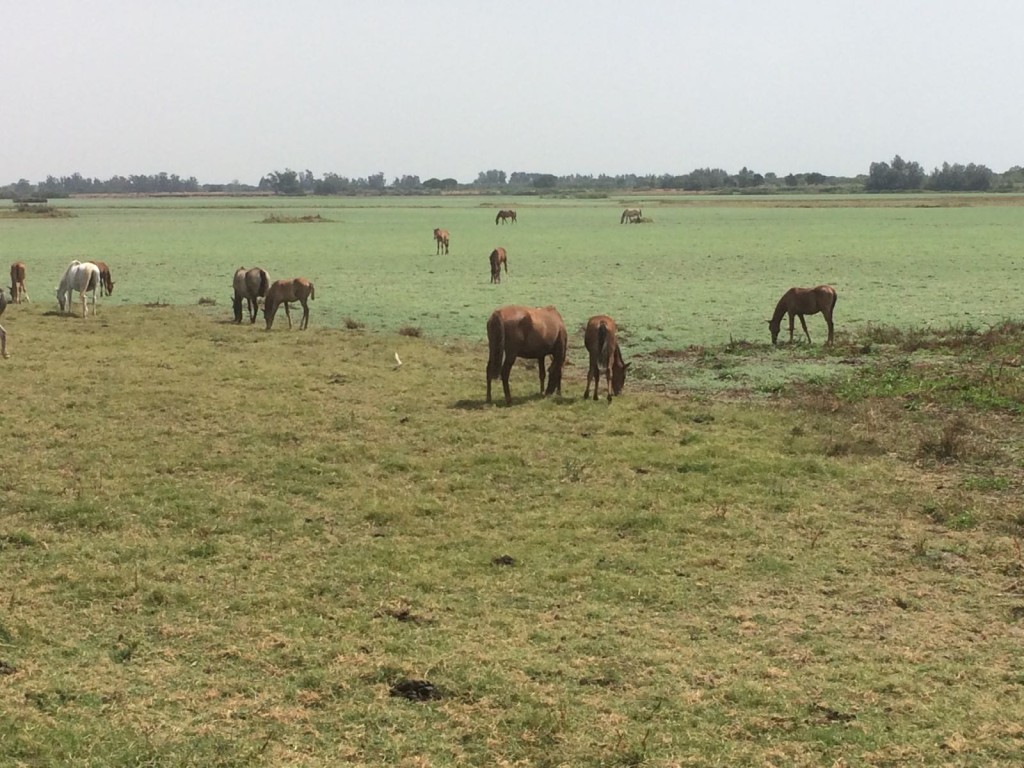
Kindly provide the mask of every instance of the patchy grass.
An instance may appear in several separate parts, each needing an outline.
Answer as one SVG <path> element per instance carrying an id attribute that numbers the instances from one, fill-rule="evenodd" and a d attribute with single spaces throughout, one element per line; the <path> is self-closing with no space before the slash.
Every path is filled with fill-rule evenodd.
<path id="1" fill-rule="evenodd" d="M 259 223 L 268 224 L 283 224 L 306 223 L 328 223 L 332 220 L 323 217 L 319 214 L 311 214 L 299 216 L 295 216 L 273 213 L 265 216 Z"/>
<path id="2" fill-rule="evenodd" d="M 1000 397 L 950 400 L 945 353 L 982 371 L 1002 358 L 1002 343 L 916 353 L 874 349 L 848 364 L 855 347 L 707 346 L 687 352 L 686 363 L 784 365 L 801 356 L 840 373 L 752 397 L 695 389 L 667 395 L 632 377 L 614 403 L 583 401 L 585 367 L 568 367 L 563 398 L 539 398 L 533 371 L 514 369 L 512 407 L 484 407 L 483 345 L 325 328 L 271 335 L 202 307 L 107 307 L 89 320 L 60 318 L 32 304 L 4 317 L 14 355 L 2 364 L 6 403 L 0 454 L 0 550 L 5 574 L 0 595 L 0 762 L 16 765 L 805 765 L 1013 765 L 1024 748 L 1024 697 L 1018 661 L 1024 608 L 1021 424 Z M 883 382 L 886 367 L 901 371 L 890 389 Z M 1006 367 L 1006 392 L 1018 369 Z"/>

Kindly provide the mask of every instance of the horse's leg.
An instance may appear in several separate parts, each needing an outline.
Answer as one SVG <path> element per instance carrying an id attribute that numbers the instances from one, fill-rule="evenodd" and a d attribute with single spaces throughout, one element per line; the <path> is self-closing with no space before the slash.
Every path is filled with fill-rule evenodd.
<path id="1" fill-rule="evenodd" d="M 544 393 L 544 384 L 546 376 L 545 358 L 542 354 L 538 361 L 538 366 L 540 385 L 540 394 L 543 395 Z"/>
<path id="2" fill-rule="evenodd" d="M 512 401 L 509 383 L 510 374 L 516 358 L 515 355 L 507 354 L 501 369 L 501 376 L 506 403 L 506 405 L 511 405 Z"/>
<path id="3" fill-rule="evenodd" d="M 823 315 L 826 321 L 828 330 L 828 336 L 826 344 L 830 346 L 833 345 L 833 333 L 834 329 L 831 309 L 823 311 Z"/>
<path id="4" fill-rule="evenodd" d="M 589 399 L 590 395 L 590 391 L 591 379 L 599 375 L 599 373 L 595 375 L 595 368 L 594 361 L 591 360 L 588 367 L 587 380 L 584 399 Z M 595 382 L 595 390 L 594 399 L 597 399 L 597 379 Z"/>
<path id="5" fill-rule="evenodd" d="M 292 328 L 292 323 L 290 319 L 290 311 L 288 302 L 284 302 L 284 308 L 286 313 L 286 317 L 288 321 L 288 326 L 290 331 Z"/>
<path id="6" fill-rule="evenodd" d="M 794 329 L 794 323 L 795 313 L 790 312 L 788 317 L 789 321 L 789 327 L 790 343 L 793 343 Z"/>
<path id="7" fill-rule="evenodd" d="M 5 330 L 1 324 L 0 326 L 0 356 L 6 359 L 8 356 L 6 349 L 7 335 Z"/>
<path id="8" fill-rule="evenodd" d="M 809 343 L 811 343 L 811 339 L 805 320 L 803 313 L 798 315 L 802 327 Z"/>
<path id="9" fill-rule="evenodd" d="M 309 311 L 307 301 L 305 298 L 301 299 L 301 303 L 303 310 L 303 316 L 302 321 L 300 324 L 300 330 L 308 329 Z"/>

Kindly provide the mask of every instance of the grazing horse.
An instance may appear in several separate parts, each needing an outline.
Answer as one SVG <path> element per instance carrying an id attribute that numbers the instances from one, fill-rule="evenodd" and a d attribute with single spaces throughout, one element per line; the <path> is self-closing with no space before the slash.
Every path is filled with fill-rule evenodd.
<path id="1" fill-rule="evenodd" d="M 448 255 L 449 243 L 449 234 L 448 230 L 435 228 L 433 232 L 434 234 L 434 238 L 437 244 L 437 250 L 436 255 L 440 255 L 443 246 L 444 253 Z"/>
<path id="2" fill-rule="evenodd" d="M 617 327 L 613 319 L 606 315 L 597 315 L 589 319 L 584 334 L 584 344 L 589 353 L 589 367 L 584 400 L 590 396 L 590 381 L 594 381 L 593 399 L 597 401 L 601 373 L 606 376 L 607 399 L 610 404 L 613 395 L 620 395 L 624 385 L 627 370 L 631 364 L 624 363 L 617 339 Z"/>
<path id="3" fill-rule="evenodd" d="M 6 350 L 7 336 L 6 331 L 2 325 L 0 325 L 0 357 L 7 359 L 9 356 Z M 7 306 L 7 301 L 2 288 L 0 288 L 0 315 L 1 317 Z"/>
<path id="4" fill-rule="evenodd" d="M 89 262 L 82 263 L 76 260 L 71 262 L 65 271 L 56 292 L 56 296 L 62 313 L 66 310 L 71 314 L 71 294 L 75 291 L 80 292 L 83 319 L 87 317 L 87 292 L 91 290 L 94 313 L 97 311 L 96 296 L 101 281 L 99 268 L 93 263 Z"/>
<path id="5" fill-rule="evenodd" d="M 26 267 L 23 262 L 17 261 L 12 263 L 10 268 L 11 280 L 11 295 L 13 303 L 21 303 L 23 297 L 26 302 L 30 302 L 25 284 L 26 272 Z"/>
<path id="6" fill-rule="evenodd" d="M 299 301 L 303 309 L 303 316 L 300 322 L 300 330 L 308 328 L 309 312 L 307 301 L 315 299 L 315 292 L 313 284 L 307 278 L 300 278 L 278 280 L 271 284 L 266 293 L 264 304 L 264 315 L 266 322 L 266 330 L 271 330 L 277 309 L 283 302 L 290 330 L 292 326 L 290 317 L 289 302 Z"/>
<path id="7" fill-rule="evenodd" d="M 489 256 L 491 273 L 491 284 L 501 283 L 501 268 L 504 264 L 506 275 L 508 272 L 508 266 L 506 249 L 502 247 L 496 247 Z"/>
<path id="8" fill-rule="evenodd" d="M 788 313 L 790 341 L 792 344 L 794 332 L 794 317 L 798 317 L 810 344 L 811 339 L 803 316 L 823 313 L 828 329 L 827 345 L 833 345 L 833 310 L 837 300 L 836 291 L 829 285 L 821 285 L 813 288 L 792 287 L 780 299 L 775 309 L 772 319 L 768 321 L 773 346 L 777 341 L 783 315 Z"/>
<path id="9" fill-rule="evenodd" d="M 101 283 L 100 286 L 100 296 L 108 295 L 112 295 L 114 283 L 112 279 L 110 270 L 106 263 L 102 261 L 92 261 L 100 270 Z"/>
<path id="10" fill-rule="evenodd" d="M 255 324 L 258 308 L 258 299 L 266 296 L 270 283 L 268 272 L 262 268 L 256 267 L 247 270 L 241 266 L 233 276 L 234 295 L 233 299 L 234 323 L 242 323 L 242 307 L 243 299 L 247 304 L 251 324 Z"/>
<path id="11" fill-rule="evenodd" d="M 564 321 L 555 307 L 534 308 L 510 305 L 496 309 L 490 316 L 487 322 L 489 353 L 486 372 L 487 377 L 486 402 L 491 403 L 491 381 L 501 376 L 506 404 L 511 405 L 509 377 L 516 358 L 521 357 L 538 360 L 540 390 L 542 394 L 550 395 L 555 392 L 561 395 L 561 378 L 567 350 L 567 336 Z M 545 391 L 545 358 L 549 354 L 552 358 L 547 387 Z"/>
<path id="12" fill-rule="evenodd" d="M 627 220 L 632 223 L 638 223 L 642 217 L 642 210 L 638 208 L 628 208 L 623 210 L 620 220 L 620 224 L 626 222 Z"/>
<path id="13" fill-rule="evenodd" d="M 509 218 L 513 224 L 517 222 L 517 215 L 515 210 L 508 209 L 510 210 L 499 210 L 496 216 L 495 222 L 496 226 L 499 222 L 505 224 Z"/>

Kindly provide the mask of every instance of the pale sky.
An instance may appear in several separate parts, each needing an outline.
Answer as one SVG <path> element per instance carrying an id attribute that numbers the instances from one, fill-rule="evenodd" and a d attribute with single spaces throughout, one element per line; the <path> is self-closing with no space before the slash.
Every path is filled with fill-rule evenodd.
<path id="1" fill-rule="evenodd" d="M 388 181 L 404 174 L 471 181 L 487 169 L 565 174 L 682 174 L 705 165 L 735 171 L 855 175 L 897 154 L 930 170 L 943 162 L 982 163 L 999 173 L 1024 162 L 1024 1 L 1006 0 L 251 0 L 0 0 L 0 184 L 78 173 L 91 177 L 167 172 L 209 183 L 256 182 L 267 172 L 289 168 L 358 178 L 383 171 Z"/>

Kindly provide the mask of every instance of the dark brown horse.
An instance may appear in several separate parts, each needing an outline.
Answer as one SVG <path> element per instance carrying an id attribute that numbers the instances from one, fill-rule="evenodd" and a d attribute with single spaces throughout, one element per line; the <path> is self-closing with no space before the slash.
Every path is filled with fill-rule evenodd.
<path id="1" fill-rule="evenodd" d="M 449 244 L 449 238 L 450 236 L 448 230 L 436 228 L 434 230 L 434 236 L 437 246 L 437 256 L 441 253 L 442 247 L 445 254 L 448 254 Z"/>
<path id="2" fill-rule="evenodd" d="M 782 317 L 788 313 L 790 342 L 792 343 L 794 332 L 794 317 L 798 317 L 809 344 L 811 339 L 803 316 L 822 313 L 826 321 L 828 329 L 828 336 L 826 344 L 831 345 L 833 341 L 833 310 L 837 300 L 836 291 L 829 285 L 821 285 L 813 288 L 792 287 L 780 299 L 775 309 L 772 319 L 768 323 L 773 345 L 777 343 Z"/>
<path id="3" fill-rule="evenodd" d="M 6 349 L 7 337 L 6 331 L 2 325 L 0 325 L 0 357 L 5 359 L 9 357 Z M 7 301 L 1 286 L 0 288 L 0 317 L 4 312 L 7 305 Z"/>
<path id="4" fill-rule="evenodd" d="M 251 324 L 255 324 L 258 308 L 258 299 L 266 296 L 270 283 L 269 276 L 266 270 L 256 267 L 247 270 L 241 266 L 235 273 L 233 279 L 234 294 L 233 299 L 234 322 L 241 323 L 242 319 L 242 304 L 244 299 L 249 311 Z"/>
<path id="5" fill-rule="evenodd" d="M 10 268 L 11 280 L 11 297 L 13 303 L 21 303 L 23 298 L 26 302 L 30 301 L 25 285 L 26 271 L 26 267 L 23 262 L 17 261 L 12 263 Z"/>
<path id="6" fill-rule="evenodd" d="M 491 403 L 491 381 L 501 376 L 506 404 L 511 405 L 509 382 L 510 373 L 517 357 L 521 357 L 538 360 L 540 387 L 541 394 L 561 393 L 561 378 L 567 350 L 567 334 L 563 320 L 555 307 L 534 308 L 510 305 L 496 309 L 490 316 L 487 322 L 489 353 L 487 368 L 486 402 Z M 548 354 L 552 357 L 546 391 L 545 386 L 545 358 Z"/>
<path id="7" fill-rule="evenodd" d="M 624 363 L 617 339 L 617 327 L 613 319 L 606 315 L 596 315 L 588 321 L 584 334 L 584 344 L 589 353 L 589 366 L 586 389 L 584 399 L 589 398 L 591 378 L 594 382 L 593 400 L 597 401 L 601 373 L 606 376 L 607 398 L 610 403 L 613 395 L 619 396 L 623 388 L 629 363 Z"/>
<path id="8" fill-rule="evenodd" d="M 100 284 L 100 296 L 108 295 L 112 295 L 114 283 L 112 279 L 110 270 L 106 262 L 93 260 L 92 262 L 99 268 L 101 281 Z"/>
<path id="9" fill-rule="evenodd" d="M 491 273 L 491 283 L 501 283 L 501 268 L 504 264 L 506 275 L 508 272 L 508 266 L 506 249 L 502 247 L 496 247 L 489 256 Z"/>
<path id="10" fill-rule="evenodd" d="M 264 314 L 266 322 L 266 330 L 271 330 L 277 309 L 283 303 L 290 330 L 292 326 L 290 317 L 289 302 L 299 301 L 303 309 L 303 316 L 300 322 L 300 330 L 308 328 L 309 311 L 307 300 L 315 300 L 315 293 L 313 284 L 305 278 L 300 277 L 292 279 L 277 280 L 268 288 L 264 302 Z"/>
<path id="11" fill-rule="evenodd" d="M 620 220 L 620 224 L 628 221 L 631 223 L 638 223 L 642 218 L 642 210 L 638 208 L 633 209 L 629 208 L 623 210 Z"/>
<path id="12" fill-rule="evenodd" d="M 496 226 L 499 222 L 505 224 L 507 220 L 511 220 L 511 223 L 516 223 L 517 219 L 516 211 L 510 209 L 508 210 L 499 210 L 496 216 L 495 222 Z"/>

